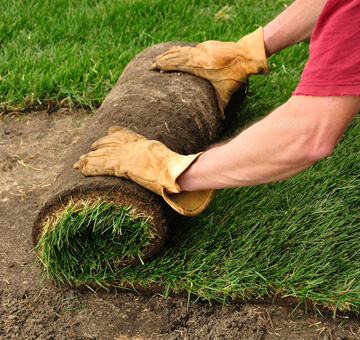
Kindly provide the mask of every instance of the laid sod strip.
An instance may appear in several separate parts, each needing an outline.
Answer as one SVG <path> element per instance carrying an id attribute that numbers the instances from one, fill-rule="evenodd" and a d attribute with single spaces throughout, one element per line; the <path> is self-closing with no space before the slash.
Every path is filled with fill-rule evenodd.
<path id="1" fill-rule="evenodd" d="M 356 117 L 333 154 L 304 172 L 286 181 L 268 185 L 219 191 L 207 210 L 200 215 L 190 218 L 180 218 L 174 233 L 162 255 L 142 265 L 131 267 L 114 267 L 108 265 L 101 269 L 102 262 L 96 259 L 97 269 L 84 274 L 78 269 L 73 270 L 69 279 L 80 284 L 88 283 L 109 286 L 115 282 L 117 286 L 133 286 L 147 288 L 162 287 L 164 294 L 187 292 L 204 299 L 228 302 L 234 299 L 245 299 L 271 296 L 276 293 L 285 296 L 296 297 L 300 301 L 307 299 L 317 304 L 337 310 L 351 310 L 359 313 L 360 299 L 360 157 L 356 141 L 360 131 L 360 119 Z M 50 277 L 57 277 L 59 268 L 55 268 L 47 272 Z M 70 262 L 70 267 L 75 267 L 82 256 L 78 256 Z M 60 242 L 67 242 L 67 237 L 62 237 Z M 66 252 L 62 260 L 67 264 Z M 139 248 L 130 251 L 135 254 Z"/>
<path id="2" fill-rule="evenodd" d="M 94 202 L 81 201 L 75 204 L 71 202 L 64 209 L 61 215 L 53 218 L 47 222 L 43 229 L 43 233 L 36 248 L 38 259 L 42 264 L 47 276 L 64 282 L 66 279 L 69 283 L 88 282 L 101 282 L 106 281 L 109 273 L 114 274 L 118 266 L 122 266 L 135 258 L 142 262 L 142 252 L 145 247 L 149 246 L 154 238 L 155 230 L 148 217 L 138 216 L 136 212 L 130 208 L 117 205 L 111 202 L 105 202 L 101 200 Z"/>

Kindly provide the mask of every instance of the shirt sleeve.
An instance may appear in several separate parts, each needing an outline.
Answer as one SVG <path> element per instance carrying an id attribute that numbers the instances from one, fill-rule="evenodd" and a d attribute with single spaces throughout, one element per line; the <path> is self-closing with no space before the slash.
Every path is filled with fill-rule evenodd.
<path id="1" fill-rule="evenodd" d="M 360 95 L 360 0 L 328 0 L 316 24 L 311 38 L 309 50 L 309 59 L 306 64 L 302 74 L 300 82 L 293 93 L 295 95 L 330 96 L 353 95 Z"/>

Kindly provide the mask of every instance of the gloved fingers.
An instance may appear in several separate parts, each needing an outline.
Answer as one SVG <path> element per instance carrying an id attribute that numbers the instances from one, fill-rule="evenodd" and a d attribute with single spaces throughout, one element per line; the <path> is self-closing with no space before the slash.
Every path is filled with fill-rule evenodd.
<path id="1" fill-rule="evenodd" d="M 164 72 L 169 71 L 177 71 L 189 73 L 194 74 L 197 70 L 198 67 L 189 64 L 189 60 L 188 56 L 178 56 L 180 55 L 165 59 L 160 59 L 154 62 L 152 66 L 151 65 L 151 70 L 159 70 Z"/>
<path id="2" fill-rule="evenodd" d="M 182 69 L 188 62 L 188 56 L 175 55 L 174 53 L 174 55 L 162 58 L 155 61 L 151 66 L 150 70 L 155 71 L 153 70 L 170 71 L 183 71 Z"/>
<path id="3" fill-rule="evenodd" d="M 79 160 L 73 165 L 73 168 L 78 169 L 85 175 L 87 176 L 106 175 L 122 177 L 127 177 L 127 172 L 126 168 L 127 158 L 126 159 L 127 152 L 125 149 L 117 147 L 111 147 L 89 152 L 81 156 Z"/>
<path id="4" fill-rule="evenodd" d="M 86 176 L 100 176 L 107 175 L 112 176 L 114 175 L 114 171 L 110 169 L 105 169 L 96 165 L 92 164 L 84 164 L 80 163 L 83 161 L 78 161 L 78 162 L 74 164 L 74 168 L 77 169 L 78 169 Z"/>
<path id="5" fill-rule="evenodd" d="M 119 136 L 123 136 L 121 138 L 125 137 L 129 139 L 130 140 L 137 140 L 141 138 L 145 138 L 145 137 L 127 128 L 119 126 L 113 126 L 108 129 L 108 136 L 114 135 L 115 138 L 119 138 Z"/>
<path id="6" fill-rule="evenodd" d="M 183 47 L 177 46 L 173 46 L 167 51 L 155 57 L 154 61 L 156 61 L 156 60 L 171 56 L 173 54 L 175 54 L 179 52 L 184 53 L 188 53 L 195 49 L 192 47 L 187 46 Z"/>
<path id="7" fill-rule="evenodd" d="M 130 131 L 129 129 L 119 126 L 112 126 L 108 128 L 108 135 L 111 135 L 115 133 L 116 132 Z"/>
<path id="8" fill-rule="evenodd" d="M 92 144 L 92 150 L 96 150 L 101 149 L 107 147 L 120 147 L 124 145 L 129 143 L 133 143 L 142 140 L 146 140 L 145 137 L 130 130 L 129 129 L 117 126 L 113 126 L 108 129 L 108 136 L 103 137 L 99 139 Z"/>
<path id="9" fill-rule="evenodd" d="M 85 155 L 81 156 L 80 160 L 76 162 L 73 166 L 74 169 L 78 169 L 86 176 L 109 175 L 113 176 L 115 172 L 113 167 L 106 166 L 106 158 L 103 156 L 99 157 L 95 157 L 90 153 Z"/>
<path id="10" fill-rule="evenodd" d="M 190 48 L 176 48 L 178 49 L 171 50 L 155 58 L 153 63 L 150 68 L 150 70 L 176 71 L 180 71 L 187 72 L 193 68 L 189 64 L 191 53 Z"/>

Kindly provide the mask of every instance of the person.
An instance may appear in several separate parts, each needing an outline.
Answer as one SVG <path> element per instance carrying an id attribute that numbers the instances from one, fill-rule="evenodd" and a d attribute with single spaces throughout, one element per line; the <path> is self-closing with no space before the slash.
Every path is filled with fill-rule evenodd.
<path id="1" fill-rule="evenodd" d="M 169 172 L 173 175 L 172 186 L 160 181 L 156 190 L 143 184 L 148 180 L 141 179 L 138 183 L 163 196 L 171 206 L 172 193 L 194 192 L 210 192 L 217 189 L 250 186 L 284 180 L 295 175 L 331 154 L 345 130 L 360 109 L 360 2 L 356 0 L 296 0 L 272 21 L 265 26 L 242 38 L 237 43 L 229 42 L 208 41 L 193 47 L 174 48 L 155 59 L 152 70 L 189 72 L 209 80 L 214 87 L 221 115 L 231 96 L 243 81 L 253 74 L 269 74 L 267 58 L 285 48 L 311 37 L 309 51 L 309 59 L 304 68 L 300 82 L 290 98 L 264 118 L 247 128 L 234 138 L 225 143 L 217 145 L 185 162 L 176 155 L 164 160 L 161 168 L 170 168 Z M 75 165 L 86 175 L 109 174 L 109 171 L 100 171 L 96 158 L 85 156 Z M 138 170 L 136 176 L 129 176 L 135 169 L 128 169 L 125 176 L 133 179 L 147 175 Z M 201 209 L 195 209 L 198 214 L 212 197 L 210 193 L 205 200 L 201 202 Z M 97 172 L 91 171 L 92 161 L 97 167 Z M 117 158 L 119 163 L 125 163 L 121 155 Z M 144 156 L 152 153 L 145 148 Z M 184 164 L 176 167 L 174 174 L 174 164 Z M 103 163 L 99 166 L 103 168 L 107 166 Z"/>

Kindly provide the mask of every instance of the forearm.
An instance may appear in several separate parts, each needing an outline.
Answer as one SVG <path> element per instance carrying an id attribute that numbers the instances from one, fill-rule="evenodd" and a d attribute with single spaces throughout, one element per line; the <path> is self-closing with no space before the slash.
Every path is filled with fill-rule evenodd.
<path id="1" fill-rule="evenodd" d="M 290 6 L 264 27 L 264 40 L 267 56 L 268 57 L 280 50 L 307 39 L 310 37 L 316 22 L 327 0 L 295 0 Z"/>
<path id="2" fill-rule="evenodd" d="M 265 118 L 244 131 L 231 141 L 223 145 L 217 146 L 201 155 L 197 160 L 178 180 L 181 189 L 187 191 L 248 186 L 272 182 L 286 179 L 300 172 L 310 166 L 316 161 L 327 156 L 340 139 L 343 132 L 358 111 L 360 104 L 360 99 L 347 96 L 335 98 L 331 97 L 316 97 L 294 96 L 286 103 L 274 111 Z"/>

